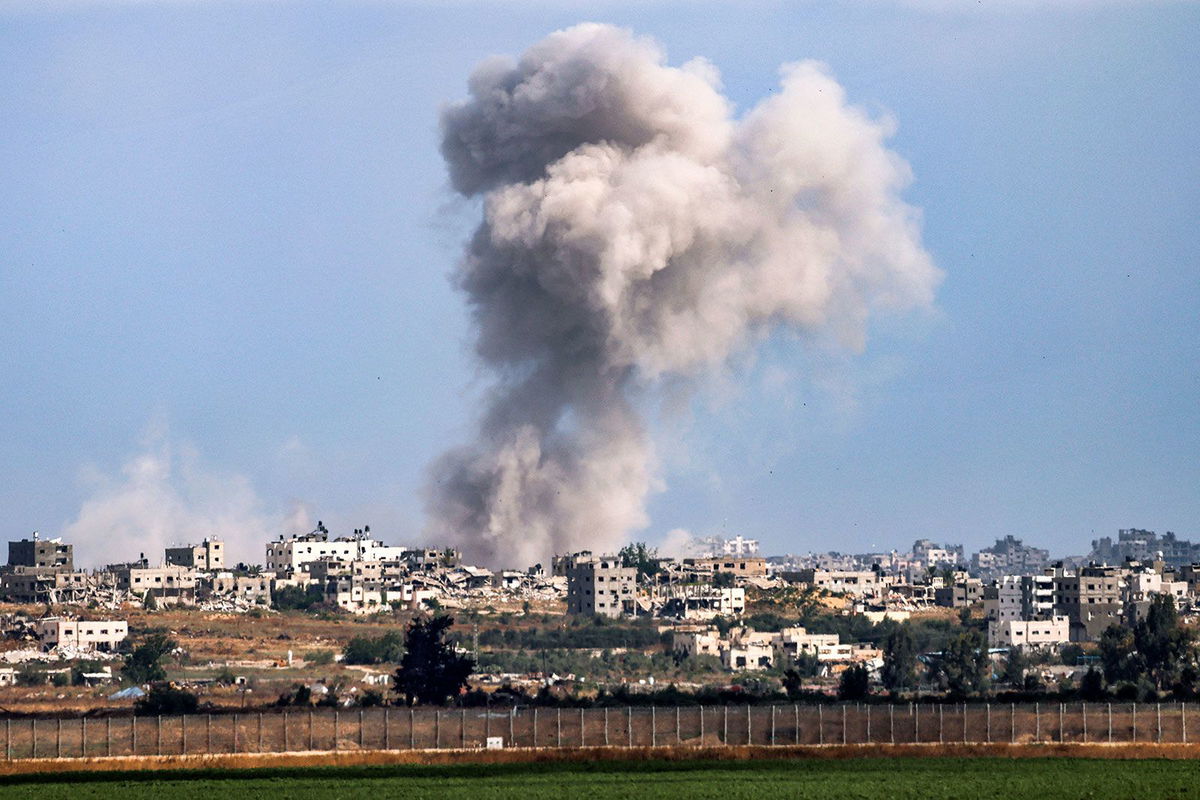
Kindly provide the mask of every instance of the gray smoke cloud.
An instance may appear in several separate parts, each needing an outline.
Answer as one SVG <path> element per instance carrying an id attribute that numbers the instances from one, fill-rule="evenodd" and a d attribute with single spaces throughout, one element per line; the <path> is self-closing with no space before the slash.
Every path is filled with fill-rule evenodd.
<path id="1" fill-rule="evenodd" d="M 907 164 L 884 146 L 893 126 L 847 104 L 843 89 L 818 62 L 784 65 L 780 90 L 737 119 L 713 66 L 701 58 L 673 68 L 656 42 L 609 25 L 583 24 L 548 36 L 515 61 L 494 58 L 479 66 L 469 81 L 469 98 L 442 112 L 443 152 L 455 190 L 483 200 L 483 218 L 458 268 L 456 281 L 469 299 L 477 332 L 476 353 L 494 379 L 475 442 L 444 454 L 432 467 L 428 501 L 432 538 L 461 547 L 470 558 L 493 565 L 534 563 L 558 551 L 610 549 L 647 522 L 644 501 L 657 482 L 653 447 L 637 408 L 638 400 L 666 380 L 699 380 L 780 326 L 828 336 L 859 349 L 873 309 L 928 306 L 940 275 L 920 243 L 919 214 L 898 197 L 911 178 Z"/>

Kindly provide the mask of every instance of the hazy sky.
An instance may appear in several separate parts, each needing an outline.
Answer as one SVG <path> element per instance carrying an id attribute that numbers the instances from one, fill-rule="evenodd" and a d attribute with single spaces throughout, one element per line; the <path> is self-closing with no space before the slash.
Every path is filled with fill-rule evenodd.
<path id="1" fill-rule="evenodd" d="M 447 280 L 479 208 L 452 195 L 438 148 L 438 109 L 465 95 L 467 75 L 489 54 L 517 54 L 550 32 L 586 19 L 617 23 L 661 41 L 674 65 L 702 55 L 720 69 L 725 91 L 743 110 L 777 89 L 779 65 L 808 57 L 825 61 L 853 103 L 896 122 L 890 145 L 914 171 L 905 199 L 923 211 L 924 243 L 945 275 L 934 311 L 874 320 L 865 351 L 853 354 L 782 335 L 740 361 L 699 394 L 652 411 L 661 489 L 650 499 L 650 528 L 634 536 L 657 542 L 673 529 L 758 537 L 768 552 L 905 548 L 918 536 L 982 546 L 1008 533 L 1063 553 L 1087 551 L 1089 539 L 1135 525 L 1200 539 L 1200 47 L 1200 4 L 1177 2 L 857 2 L 580 4 L 207 2 L 17 3 L 0 6 L 0 367 L 0 500 L 6 537 L 68 534 L 86 564 L 124 559 L 209 532 L 233 539 L 235 556 L 262 561 L 262 539 L 323 519 L 335 534 L 366 524 L 391 544 L 420 540 L 425 466 L 447 447 L 468 439 L 484 380 L 473 360 L 465 302 Z"/>

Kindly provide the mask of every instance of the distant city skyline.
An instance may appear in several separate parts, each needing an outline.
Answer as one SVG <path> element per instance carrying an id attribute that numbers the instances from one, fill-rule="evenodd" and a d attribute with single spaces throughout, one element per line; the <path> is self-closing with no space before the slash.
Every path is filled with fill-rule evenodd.
<path id="1" fill-rule="evenodd" d="M 488 55 L 517 55 L 552 31 L 583 21 L 572 4 L 482 5 L 20 2 L 0 8 L 0 100 L 7 114 L 0 145 L 0 290 L 9 323 L 0 330 L 4 454 L 0 482 L 8 538 L 67 536 L 84 565 L 101 564 L 112 550 L 157 552 L 166 544 L 222 535 L 232 561 L 261 559 L 261 542 L 325 522 L 334 533 L 368 525 L 390 543 L 421 543 L 428 464 L 448 446 L 466 440 L 486 386 L 470 353 L 469 308 L 448 281 L 479 207 L 451 195 L 439 149 L 438 110 L 466 96 L 468 75 Z M 855 105 L 896 125 L 887 145 L 911 166 L 913 181 L 902 197 L 921 212 L 922 241 L 945 276 L 929 313 L 874 320 L 861 353 L 779 334 L 694 395 L 684 389 L 647 409 L 657 459 L 647 525 L 629 538 L 662 544 L 676 531 L 759 539 L 764 552 L 869 552 L 927 537 L 977 550 L 1009 534 L 1063 556 L 1130 526 L 1200 540 L 1200 238 L 1200 108 L 1196 2 L 987 5 L 859 2 L 741 7 L 606 3 L 593 17 L 659 40 L 675 67 L 699 56 L 712 62 L 739 114 L 777 89 L 779 64 L 820 59 Z"/>

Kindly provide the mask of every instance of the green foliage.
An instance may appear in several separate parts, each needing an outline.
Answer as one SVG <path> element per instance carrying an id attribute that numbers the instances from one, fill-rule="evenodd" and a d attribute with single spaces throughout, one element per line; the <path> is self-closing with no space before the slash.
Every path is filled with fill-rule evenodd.
<path id="1" fill-rule="evenodd" d="M 1110 625 L 1101 635 L 1099 651 L 1106 681 L 1110 684 L 1134 684 L 1148 679 L 1156 692 L 1179 686 L 1188 670 L 1195 670 L 1195 652 L 1194 633 L 1180 624 L 1173 597 L 1159 593 L 1152 600 L 1145 616 L 1131 628 L 1117 624 Z"/>
<path id="2" fill-rule="evenodd" d="M 334 654 L 331 650 L 321 649 L 309 651 L 303 656 L 306 664 L 318 666 L 330 664 L 334 662 Z"/>
<path id="3" fill-rule="evenodd" d="M 50 676 L 50 684 L 56 687 L 64 687 L 70 684 L 70 676 L 64 673 L 56 672 Z"/>
<path id="4" fill-rule="evenodd" d="M 353 665 L 377 664 L 382 663 L 394 663 L 399 661 L 404 651 L 404 644 L 402 635 L 397 631 L 390 631 L 378 637 L 356 636 L 347 644 L 343 652 L 343 663 Z"/>
<path id="5" fill-rule="evenodd" d="M 429 619 L 414 620 L 408 627 L 404 641 L 404 654 L 394 676 L 394 690 L 403 696 L 407 705 L 418 703 L 444 705 L 449 697 L 458 695 L 466 686 L 467 680 L 475 665 L 474 659 L 469 656 L 457 653 L 446 640 L 446 632 L 454 622 L 450 616 L 437 616 Z"/>
<path id="6" fill-rule="evenodd" d="M 838 693 L 839 699 L 850 701 L 858 701 L 866 698 L 869 694 L 870 680 L 868 668 L 862 664 L 854 664 L 842 672 L 839 684 Z"/>
<path id="7" fill-rule="evenodd" d="M 306 587 L 292 586 L 280 587 L 272 592 L 272 604 L 274 608 L 281 610 L 309 610 L 324 603 L 325 597 L 322 587 L 316 584 L 310 584 Z"/>
<path id="8" fill-rule="evenodd" d="M 81 660 L 73 663 L 71 669 L 71 684 L 78 686 L 86 684 L 86 680 L 83 676 L 88 673 L 96 673 L 101 671 L 101 666 L 100 662 L 93 660 Z"/>
<path id="9" fill-rule="evenodd" d="M 569 626 L 544 629 L 535 628 L 490 628 L 479 633 L 478 642 L 481 647 L 501 647 L 523 650 L 578 648 L 592 649 L 615 648 L 628 648 L 646 649 L 659 644 L 661 635 L 656 626 L 649 622 L 625 623 L 598 617 L 592 620 L 575 620 Z"/>
<path id="10" fill-rule="evenodd" d="M 230 686 L 234 685 L 236 681 L 236 674 L 228 667 L 223 667 L 214 677 L 214 682 L 219 685 Z"/>
<path id="11" fill-rule="evenodd" d="M 1088 671 L 1082 678 L 1079 690 L 1080 697 L 1086 701 L 1096 701 L 1102 699 L 1105 695 L 1103 677 L 1102 673 L 1093 667 L 1089 667 Z"/>
<path id="12" fill-rule="evenodd" d="M 379 690 L 369 689 L 363 692 L 359 698 L 359 706 L 364 708 L 377 707 L 385 705 L 385 700 L 384 696 Z"/>
<path id="13" fill-rule="evenodd" d="M 915 684 L 918 652 L 910 626 L 906 623 L 895 628 L 883 642 L 883 666 L 881 672 L 881 678 L 884 688 L 894 695 Z"/>
<path id="14" fill-rule="evenodd" d="M 161 663 L 162 658 L 177 647 L 177 643 L 165 633 L 156 632 L 147 635 L 142 644 L 134 649 L 127 657 L 122 672 L 123 677 L 130 683 L 141 684 L 164 680 L 167 674 Z"/>
<path id="15" fill-rule="evenodd" d="M 1014 646 L 1009 648 L 1001 679 L 1014 687 L 1020 687 L 1024 685 L 1025 674 L 1029 667 L 1028 659 L 1024 655 L 1019 647 Z"/>
<path id="16" fill-rule="evenodd" d="M 982 693 L 986 687 L 989 664 L 988 656 L 982 636 L 976 631 L 966 631 L 955 637 L 943 651 L 937 663 L 937 673 L 952 697 L 960 698 L 978 695 Z"/>
<path id="17" fill-rule="evenodd" d="M 135 701 L 134 710 L 136 715 L 171 715 L 192 714 L 198 710 L 199 702 L 196 695 L 188 691 L 165 684 L 158 684 L 151 687 L 148 693 L 143 697 Z"/>
<path id="18" fill-rule="evenodd" d="M 624 567 L 635 567 L 638 572 L 638 578 L 641 579 L 655 575 L 662 569 L 657 559 L 657 550 L 648 547 L 643 541 L 629 544 L 619 550 L 618 555 Z"/>
<path id="19" fill-rule="evenodd" d="M 736 582 L 736 577 L 734 573 L 717 571 L 713 576 L 712 585 L 717 588 L 732 588 Z"/>

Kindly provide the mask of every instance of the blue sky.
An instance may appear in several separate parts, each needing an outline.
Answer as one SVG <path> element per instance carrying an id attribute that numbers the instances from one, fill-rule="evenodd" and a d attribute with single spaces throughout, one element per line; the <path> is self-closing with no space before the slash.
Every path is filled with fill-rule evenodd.
<path id="1" fill-rule="evenodd" d="M 262 560 L 255 536 L 322 519 L 337 533 L 367 524 L 389 542 L 417 542 L 423 523 L 421 488 L 426 465 L 448 446 L 467 440 L 484 379 L 471 359 L 469 318 L 447 278 L 479 209 L 451 195 L 438 149 L 438 108 L 465 95 L 467 75 L 488 54 L 516 54 L 551 31 L 588 18 L 623 25 L 660 40 L 674 65 L 704 55 L 721 71 L 726 93 L 744 110 L 776 88 L 780 64 L 809 57 L 826 61 L 853 103 L 896 120 L 891 147 L 911 164 L 915 180 L 904 197 L 923 212 L 925 244 L 945 274 L 933 312 L 876 320 L 863 354 L 823 351 L 781 334 L 735 364 L 685 405 L 653 413 L 664 488 L 650 500 L 651 527 L 634 536 L 658 541 L 671 529 L 756 536 L 770 552 L 904 548 L 919 535 L 978 547 L 1010 532 L 1061 553 L 1086 551 L 1089 539 L 1135 525 L 1200 538 L 1200 237 L 1200 52 L 1200 4 L 1111 2 L 942 4 L 885 2 L 716 4 L 604 3 L 584 13 L 572 4 L 408 3 L 20 3 L 0 9 L 0 290 L 3 303 L 0 494 L 8 535 L 74 533 L 83 560 L 99 564 L 227 524 L 244 556 Z"/>

